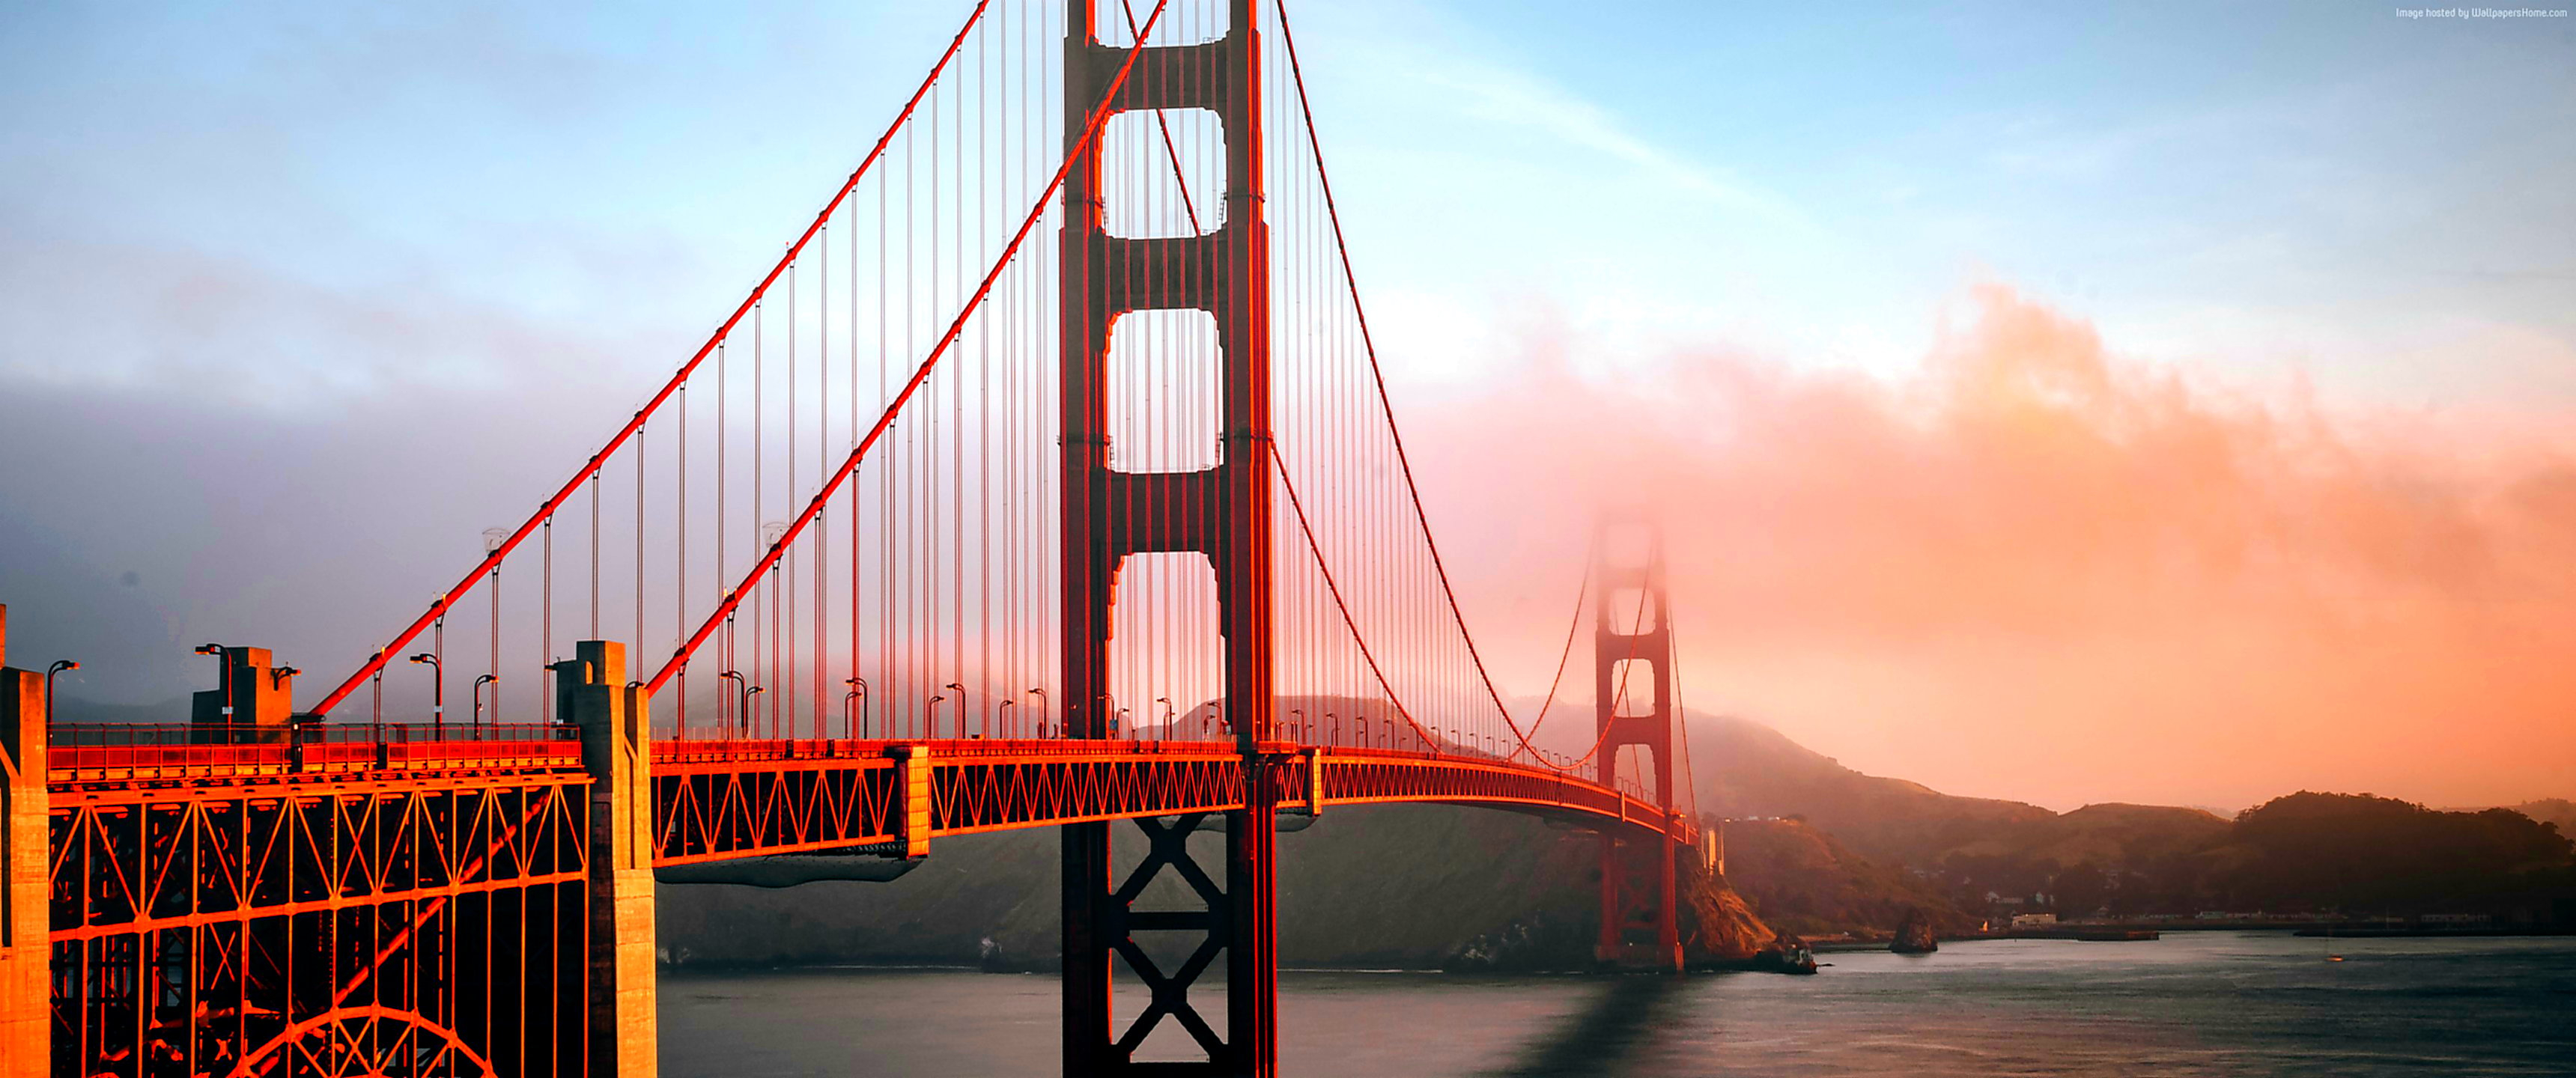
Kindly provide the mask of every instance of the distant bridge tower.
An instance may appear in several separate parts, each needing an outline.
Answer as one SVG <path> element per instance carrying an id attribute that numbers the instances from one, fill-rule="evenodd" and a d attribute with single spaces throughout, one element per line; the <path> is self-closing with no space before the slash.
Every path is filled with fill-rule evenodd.
<path id="1" fill-rule="evenodd" d="M 1206 1074 L 1275 1074 L 1274 769 L 1256 748 L 1269 732 L 1273 692 L 1268 238 L 1264 215 L 1259 4 L 1230 0 L 1225 36 L 1201 43 L 1128 49 L 1101 44 L 1094 19 L 1125 12 L 1094 0 L 1068 0 L 1065 89 L 1067 152 L 1076 159 L 1064 183 L 1065 222 L 1062 246 L 1062 519 L 1065 733 L 1082 739 L 1110 736 L 1108 665 L 1116 580 L 1124 558 L 1148 552 L 1194 552 L 1209 558 L 1216 578 L 1225 655 L 1225 718 L 1241 752 L 1245 808 L 1229 813 L 1223 875 L 1175 867 L 1207 903 L 1205 914 L 1138 913 L 1129 906 L 1153 874 L 1187 859 L 1192 817 L 1170 827 L 1142 819 L 1154 851 L 1125 885 L 1112 877 L 1108 822 L 1063 826 L 1064 1073 L 1089 1075 L 1137 1071 L 1133 1052 L 1164 1017 L 1179 1021 L 1207 1053 Z M 1121 315 L 1154 310 L 1203 310 L 1214 320 L 1222 385 L 1222 451 L 1213 469 L 1130 473 L 1110 468 L 1108 374 L 1111 340 Z M 1218 116 L 1226 148 L 1221 220 L 1202 234 L 1163 238 L 1117 238 L 1105 226 L 1102 137 L 1083 138 L 1088 119 L 1106 98 L 1112 110 L 1204 109 Z M 1218 948 L 1227 959 L 1227 1023 L 1221 1040 L 1188 1002 L 1187 987 Z M 1153 988 L 1153 1002 L 1131 1027 L 1114 1030 L 1110 996 L 1114 951 Z M 1157 970 L 1130 936 L 1145 931 L 1203 932 L 1201 956 L 1177 971 Z"/>
<path id="2" fill-rule="evenodd" d="M 1616 788 L 1624 749 L 1635 745 L 1646 754 L 1639 779 L 1650 778 L 1655 798 L 1668 817 L 1674 810 L 1674 710 L 1672 637 L 1661 529 L 1640 519 L 1615 517 L 1603 520 L 1596 534 L 1595 665 L 1598 724 L 1597 781 Z M 1601 837 L 1600 932 L 1595 956 L 1602 962 L 1679 970 L 1681 954 L 1676 917 L 1675 851 L 1669 839 L 1604 832 Z"/>

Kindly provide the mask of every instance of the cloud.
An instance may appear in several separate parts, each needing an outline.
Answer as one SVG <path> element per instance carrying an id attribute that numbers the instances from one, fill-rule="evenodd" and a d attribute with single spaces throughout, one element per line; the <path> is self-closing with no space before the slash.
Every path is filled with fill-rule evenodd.
<path id="1" fill-rule="evenodd" d="M 677 351 L 669 326 L 642 325 L 619 333 L 531 312 L 522 304 L 468 294 L 437 272 L 396 273 L 400 281 L 317 279 L 254 261 L 185 247 L 66 239 L 29 228 L 26 242 L 0 249 L 0 380 L 34 386 L 178 397 L 233 406 L 323 414 L 357 401 L 380 400 L 433 388 L 445 392 L 523 392 L 603 374 L 643 387 L 651 369 L 630 356 Z M 617 251 L 584 249 L 577 235 L 528 244 L 543 258 L 574 264 L 566 276 L 586 283 L 610 279 Z M 652 275 L 633 290 L 648 293 L 667 281 Z"/>
<path id="2" fill-rule="evenodd" d="M 1497 555 L 1463 548 L 1474 590 L 1505 597 L 1527 589 L 1528 559 L 1579 557 L 1583 522 L 1600 504 L 1650 503 L 1666 518 L 1693 698 L 1771 719 L 1850 763 L 1967 792 L 2071 803 L 2120 797 L 2238 804 L 2309 784 L 2463 803 L 2506 801 L 2575 789 L 2576 631 L 2576 457 L 2548 443 L 2424 416 L 2359 414 L 2215 389 L 2182 371 L 2121 360 L 2088 325 L 1989 284 L 1913 373 L 1894 378 L 1800 371 L 1740 354 L 1701 350 L 1609 381 L 1573 373 L 1564 339 L 1531 339 L 1525 368 L 1483 397 L 1419 417 L 1427 486 L 1446 520 L 1518 519 L 1549 535 Z M 1509 623 L 1519 651 L 1553 660 L 1562 598 L 1488 602 L 1484 624 Z"/>

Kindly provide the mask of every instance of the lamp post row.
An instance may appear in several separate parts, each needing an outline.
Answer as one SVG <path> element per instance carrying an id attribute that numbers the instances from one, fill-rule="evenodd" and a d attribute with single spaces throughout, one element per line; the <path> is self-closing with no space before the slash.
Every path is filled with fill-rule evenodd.
<path id="1" fill-rule="evenodd" d="M 857 740 L 867 729 L 871 696 L 867 679 L 852 676 L 842 682 L 851 688 L 844 696 L 845 736 Z M 442 657 L 434 650 L 407 656 L 408 662 L 429 667 L 432 673 L 432 728 L 444 729 L 444 674 Z M 231 669 L 228 660 L 231 649 L 219 644 L 204 644 L 192 650 L 219 659 L 220 695 L 225 701 L 221 714 L 228 719 L 232 716 Z M 753 698 L 768 689 L 751 683 L 739 670 L 726 670 L 718 678 L 736 681 L 739 703 L 737 720 L 747 731 Z M 479 674 L 472 683 L 472 727 L 484 725 L 486 686 L 492 686 L 490 697 L 497 710 L 499 673 Z M 79 662 L 67 659 L 54 662 L 47 670 L 47 723 L 53 722 L 54 680 L 60 673 L 82 669 Z M 1032 687 L 1020 695 L 1038 697 L 1037 737 L 1049 737 L 1045 706 L 1050 696 L 1044 687 Z M 1008 732 L 1008 710 L 1020 701 L 1010 697 L 997 702 L 995 720 Z M 956 692 L 961 706 L 958 735 L 965 738 L 963 706 L 965 690 L 961 683 L 951 682 L 941 688 Z M 1172 721 L 1173 705 L 1169 697 L 1158 697 L 1155 702 L 1164 704 L 1166 723 Z M 933 695 L 927 703 L 932 707 L 949 699 L 944 693 Z M 1115 715 L 1124 718 L 1132 709 L 1120 708 Z M 926 718 L 936 718 L 934 709 Z"/>

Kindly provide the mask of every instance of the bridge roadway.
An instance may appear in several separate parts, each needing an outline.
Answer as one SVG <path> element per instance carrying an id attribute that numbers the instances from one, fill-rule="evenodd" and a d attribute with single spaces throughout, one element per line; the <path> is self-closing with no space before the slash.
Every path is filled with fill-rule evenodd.
<path id="1" fill-rule="evenodd" d="M 856 847 L 920 846 L 942 837 L 1105 820 L 1231 811 L 1243 807 L 1243 760 L 1234 742 L 1036 739 L 656 740 L 651 744 L 656 867 Z M 434 742 L 403 727 L 381 741 L 338 738 L 319 743 L 52 745 L 45 770 L 58 840 L 78 817 L 205 802 L 382 798 L 408 790 L 542 786 L 583 777 L 582 746 L 565 726 L 562 735 Z M 1691 825 L 1644 798 L 1573 776 L 1464 750 L 1453 753 L 1263 742 L 1281 811 L 1315 814 L 1336 805 L 1431 801 L 1522 811 L 1605 829 L 1624 826 L 1689 844 Z"/>
<path id="2" fill-rule="evenodd" d="M 185 726 L 48 728 L 49 674 L 0 672 L 0 1075 L 584 1075 L 643 1078 L 655 1073 L 655 871 L 838 849 L 909 861 L 944 836 L 1029 827 L 1061 828 L 1064 1073 L 1276 1076 L 1275 814 L 1396 800 L 1474 805 L 1562 818 L 1600 832 L 1600 959 L 1679 968 L 1675 857 L 1693 838 L 1687 818 L 1615 785 L 1623 754 L 1662 800 L 1688 787 L 1675 731 L 1680 702 L 1659 539 L 1631 564 L 1599 542 L 1592 576 L 1597 783 L 1423 737 L 1425 751 L 1272 741 L 1281 656 L 1359 653 L 1372 679 L 1306 691 L 1393 698 L 1395 683 L 1492 686 L 1431 537 L 1359 297 L 1281 6 L 1226 0 L 1212 37 L 1155 45 L 1164 0 L 1115 21 L 1097 0 L 1064 0 L 1061 44 L 1003 13 L 988 39 L 981 2 L 850 178 L 720 326 L 573 476 L 516 527 L 489 533 L 484 558 L 303 715 L 292 715 L 291 675 L 265 649 L 206 645 L 225 672 Z M 728 677 L 736 612 L 768 610 L 772 681 L 797 664 L 775 648 L 783 566 L 812 553 L 816 700 L 824 700 L 826 622 L 917 641 L 966 647 L 965 486 L 953 486 L 945 540 L 932 494 L 870 525 L 883 568 L 864 571 L 854 533 L 846 610 L 824 599 L 827 510 L 857 509 L 863 483 L 967 472 L 963 433 L 948 456 L 872 453 L 907 414 L 976 368 L 960 342 L 1013 334 L 1010 311 L 1054 312 L 1055 387 L 1027 377 L 966 422 L 958 393 L 946 429 L 1030 433 L 1032 475 L 993 489 L 1011 500 L 1052 489 L 1055 540 L 982 546 L 987 640 L 996 568 L 1054 564 L 1009 627 L 1050 630 L 1064 648 L 1050 675 L 1058 730 L 1113 732 L 1112 615 L 1128 558 L 1194 554 L 1212 573 L 1222 655 L 1206 656 L 1241 736 L 1225 742 L 1076 740 L 712 741 L 651 738 L 652 698 L 683 707 L 687 672 Z M 798 281 L 848 282 L 857 331 L 862 182 L 910 187 L 925 158 L 972 190 L 1001 192 L 1001 219 L 876 214 L 880 322 L 889 248 L 987 252 L 981 284 L 951 312 L 932 289 L 933 345 L 879 361 L 885 397 L 836 470 L 778 488 L 800 511 L 769 533 L 762 454 L 804 460 L 796 422 Z M 472 730 L 324 721 L 428 633 L 433 707 L 443 707 L 445 629 L 479 589 L 489 606 L 490 680 L 502 677 L 501 626 L 537 624 L 563 725 Z M 588 487 L 593 636 L 600 602 L 600 479 L 634 465 L 635 625 L 667 599 L 688 636 L 656 667 L 631 665 L 621 643 L 584 639 L 563 659 L 551 605 L 579 568 L 556 565 L 555 520 Z M 1204 314 L 1211 427 L 1119 420 L 1119 320 L 1149 311 Z M 751 422 L 716 422 L 717 497 L 689 513 L 687 466 L 645 468 L 647 424 L 688 460 L 688 387 L 726 399 L 726 343 L 753 342 Z M 1017 56 L 1021 108 L 1062 109 L 1063 155 L 990 155 L 938 131 L 969 108 L 1009 129 L 1009 96 L 963 90 L 1010 74 Z M 1223 213 L 1202 225 L 1174 141 L 1108 138 L 1114 115 L 1212 116 Z M 670 588 L 647 587 L 643 535 L 688 535 L 713 528 L 722 599 L 692 605 L 683 555 Z M 750 519 L 767 545 L 746 563 L 725 557 L 727 442 L 753 474 Z M 1188 218 L 1184 232 L 1110 230 L 1166 163 Z M 786 430 L 757 402 L 763 326 L 785 330 Z M 1218 456 L 1184 471 L 1129 471 L 1111 446 L 1210 444 Z M 1140 1060 L 1145 1040 L 1165 1021 L 1180 1027 L 1204 1060 Z M 1135 819 L 1151 847 L 1135 867 L 1114 866 L 1108 820 Z M 1135 908 L 1166 870 L 1204 902 L 1195 911 Z M 1223 955 L 1223 1033 L 1188 990 Z M 1190 959 L 1166 970 L 1132 936 L 1198 937 Z M 1225 812 L 1223 856 L 1199 865 L 1186 838 Z M 923 600 L 870 620 L 858 594 L 913 595 Z M 1273 280 L 1323 283 L 1283 308 L 1274 334 Z M 1274 19 L 1288 78 L 1264 80 L 1264 42 Z M 1140 981 L 1148 1000 L 1131 1022 L 1110 996 Z M 1031 75 L 1061 74 L 1053 102 L 1030 98 Z M 527 543 L 509 578 L 521 605 L 505 619 L 502 568 Z M 814 325 L 831 325 L 828 290 L 817 286 Z M 1494 739 L 1497 716 L 1455 724 Z M 1275 114 L 1288 152 L 1265 156 Z M 1021 243 L 1054 233 L 1052 260 Z"/>
<path id="3" fill-rule="evenodd" d="M 290 729 L 16 726 L 14 790 L 42 773 L 46 944 L 11 957 L 50 968 L 49 985 L 16 992 L 20 1048 L 49 1042 L 54 1074 L 571 1074 L 650 1073 L 653 868 L 833 850 L 919 858 L 941 837 L 1138 817 L 1156 842 L 1136 881 L 1190 856 L 1157 819 L 1242 809 L 1247 761 L 1236 742 L 1091 740 L 650 740 L 643 760 L 619 766 L 609 722 L 468 730 L 338 723 Z M 1402 800 L 1470 805 L 1550 816 L 1630 839 L 1620 847 L 1667 850 L 1692 842 L 1690 822 L 1632 793 L 1482 754 L 1262 742 L 1255 749 L 1270 801 L 1283 814 Z M 1241 907 L 1231 885 L 1201 913 L 1108 912 L 1114 945 L 1132 931 L 1218 928 Z M 1147 975 L 1156 1008 L 1203 966 Z M 650 832 L 613 805 L 650 786 Z M 1152 1023 L 1146 1020 L 1120 1041 L 1120 1059 Z"/>

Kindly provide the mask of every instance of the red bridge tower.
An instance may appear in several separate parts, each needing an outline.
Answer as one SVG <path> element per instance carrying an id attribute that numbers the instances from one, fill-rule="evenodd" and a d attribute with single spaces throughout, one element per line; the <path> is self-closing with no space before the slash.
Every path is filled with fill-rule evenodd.
<path id="1" fill-rule="evenodd" d="M 1251 0 L 1230 0 L 1225 36 L 1197 44 L 1127 48 L 1103 45 L 1095 31 L 1098 0 L 1068 0 L 1065 103 L 1068 153 L 1077 159 L 1065 179 L 1062 255 L 1063 608 L 1065 734 L 1079 739 L 1111 736 L 1108 667 L 1115 583 L 1124 558 L 1149 552 L 1204 554 L 1214 567 L 1224 641 L 1224 718 L 1243 756 L 1244 808 L 1227 813 L 1223 886 L 1191 861 L 1186 841 L 1198 818 L 1140 819 L 1153 851 L 1125 882 L 1111 875 L 1109 822 L 1063 826 L 1064 1073 L 1109 1074 L 1139 1069 L 1133 1052 L 1165 1017 L 1179 1022 L 1207 1053 L 1206 1067 L 1155 1065 L 1161 1073 L 1275 1074 L 1274 770 L 1260 748 L 1270 729 L 1273 686 L 1268 246 L 1264 214 L 1259 6 Z M 1131 473 L 1110 468 L 1108 399 L 1110 342 L 1123 315 L 1152 310 L 1204 310 L 1215 323 L 1222 385 L 1222 453 L 1213 469 Z M 1226 146 L 1222 216 L 1208 232 L 1167 238 L 1123 238 L 1108 233 L 1103 201 L 1102 137 L 1084 138 L 1088 118 L 1112 92 L 1111 111 L 1203 109 L 1217 116 Z M 1130 907 L 1150 879 L 1173 868 L 1206 903 L 1205 911 L 1140 913 Z M 1152 989 L 1150 1006 L 1126 1030 L 1113 1029 L 1110 995 L 1113 951 Z M 1187 989 L 1221 952 L 1227 965 L 1227 1022 L 1223 1038 L 1191 1006 Z M 1200 932 L 1204 940 L 1178 970 L 1160 970 L 1133 938 L 1139 932 Z"/>
<path id="2" fill-rule="evenodd" d="M 1674 710 L 1672 638 L 1661 531 L 1633 520 L 1604 522 L 1596 540 L 1595 661 L 1598 723 L 1597 782 L 1617 788 L 1623 750 L 1635 745 L 1648 755 L 1635 779 L 1651 779 L 1654 798 L 1669 818 L 1674 809 Z M 1675 847 L 1667 836 L 1604 832 L 1601 838 L 1601 920 L 1596 956 L 1602 962 L 1679 970 L 1682 958 L 1676 919 Z M 1624 530 L 1643 539 L 1636 560 L 1622 560 L 1616 541 Z"/>

